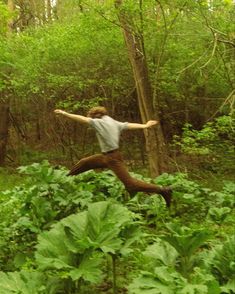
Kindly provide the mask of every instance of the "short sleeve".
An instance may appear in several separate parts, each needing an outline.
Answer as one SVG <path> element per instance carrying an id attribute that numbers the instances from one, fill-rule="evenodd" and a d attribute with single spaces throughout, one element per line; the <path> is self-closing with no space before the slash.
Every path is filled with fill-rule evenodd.
<path id="1" fill-rule="evenodd" d="M 96 124 L 96 123 L 95 119 L 90 118 L 89 122 L 88 122 L 91 127 L 95 128 Z"/>
<path id="2" fill-rule="evenodd" d="M 124 130 L 128 128 L 128 122 L 118 122 L 119 127 L 120 131 Z"/>

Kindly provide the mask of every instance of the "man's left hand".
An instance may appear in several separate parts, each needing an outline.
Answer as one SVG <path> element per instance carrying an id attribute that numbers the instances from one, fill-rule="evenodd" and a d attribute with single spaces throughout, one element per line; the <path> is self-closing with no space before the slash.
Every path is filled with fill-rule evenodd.
<path id="1" fill-rule="evenodd" d="M 149 128 L 159 123 L 157 122 L 159 121 L 153 120 L 151 120 L 146 123 L 147 128 Z"/>

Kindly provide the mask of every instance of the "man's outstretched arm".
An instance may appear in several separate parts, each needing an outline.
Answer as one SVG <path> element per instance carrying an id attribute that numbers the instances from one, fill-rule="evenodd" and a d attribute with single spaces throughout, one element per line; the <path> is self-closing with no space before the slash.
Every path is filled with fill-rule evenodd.
<path id="1" fill-rule="evenodd" d="M 57 114 L 58 114 L 62 115 L 66 117 L 77 121 L 81 123 L 87 123 L 87 125 L 90 121 L 92 119 L 81 115 L 77 115 L 68 113 L 67 112 L 62 110 L 57 109 L 53 111 Z"/>
<path id="2" fill-rule="evenodd" d="M 140 129 L 146 129 L 151 127 L 159 123 L 157 122 L 159 121 L 153 120 L 148 121 L 146 124 L 132 123 L 128 123 L 127 129 L 131 130 Z"/>

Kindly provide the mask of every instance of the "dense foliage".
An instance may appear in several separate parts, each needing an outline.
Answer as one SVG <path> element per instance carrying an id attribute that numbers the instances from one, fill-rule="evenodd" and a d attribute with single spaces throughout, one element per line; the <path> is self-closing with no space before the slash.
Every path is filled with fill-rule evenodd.
<path id="1" fill-rule="evenodd" d="M 234 235 L 235 213 L 235 185 L 233 179 L 235 169 L 234 136 L 235 43 L 234 26 L 234 1 L 230 0 L 145 0 L 111 0 L 107 1 L 89 0 L 0 0 L 0 283 L 0 294 L 87 294 L 119 293 L 142 294 L 235 294 L 235 239 Z M 58 107 L 74 113 L 84 114 L 92 106 L 101 104 L 107 107 L 111 116 L 122 121 L 139 122 L 143 108 L 138 99 L 138 88 L 123 33 L 123 25 L 131 32 L 135 47 L 136 61 L 145 60 L 150 86 L 150 103 L 153 108 L 153 116 L 149 119 L 160 118 L 166 148 L 169 147 L 168 168 L 169 172 L 152 179 L 133 173 L 135 177 L 164 186 L 173 186 L 173 203 L 168 211 L 160 195 L 139 193 L 132 199 L 122 185 L 110 171 L 100 172 L 90 171 L 75 177 L 67 177 L 67 167 L 83 155 L 93 154 L 97 149 L 92 131 L 79 124 L 55 117 L 53 110 Z M 145 142 L 143 134 L 138 132 L 123 133 L 123 152 L 131 171 L 139 169 L 141 174 L 147 174 Z M 120 22 L 120 16 L 126 16 L 126 22 Z"/>
<path id="2" fill-rule="evenodd" d="M 28 177 L 25 183 L 9 190 L 1 191 L 1 209 L 0 244 L 1 248 L 0 263 L 1 267 L 0 282 L 2 293 L 30 293 L 32 287 L 39 293 L 95 293 L 108 293 L 113 288 L 116 293 L 128 290 L 128 293 L 219 293 L 235 293 L 234 238 L 232 237 L 234 218 L 234 200 L 235 184 L 227 181 L 220 192 L 206 188 L 188 179 L 186 174 L 164 174 L 154 180 L 159 185 L 172 185 L 174 189 L 174 205 L 168 212 L 163 201 L 159 195 L 147 196 L 139 192 L 134 198 L 127 200 L 122 184 L 109 172 L 97 173 L 91 171 L 75 177 L 66 176 L 67 170 L 63 168 L 53 168 L 48 161 L 19 168 L 19 172 Z"/>
<path id="3" fill-rule="evenodd" d="M 68 161 L 77 157 L 77 153 L 84 152 L 84 145 L 90 141 L 84 128 L 56 120 L 51 111 L 57 106 L 73 112 L 85 113 L 90 106 L 99 103 L 105 104 L 110 110 L 110 114 L 121 120 L 140 121 L 134 79 L 121 29 L 113 1 L 97 1 L 93 0 L 81 1 L 46 1 L 58 4 L 43 18 L 41 0 L 36 0 L 33 7 L 30 1 L 25 1 L 25 6 L 20 1 L 16 1 L 15 11 L 9 12 L 6 5 L 0 0 L 0 22 L 4 30 L 0 38 L 0 102 L 10 104 L 11 124 L 9 128 L 8 152 L 7 163 L 16 162 L 21 165 L 43 157 L 42 153 L 54 160 L 64 158 Z M 153 92 L 153 105 L 161 120 L 165 137 L 169 142 L 175 133 L 180 135 L 182 126 L 186 123 L 192 124 L 194 128 L 199 129 L 215 115 L 227 115 L 233 113 L 234 90 L 234 39 L 233 18 L 234 8 L 233 1 L 226 0 L 200 1 L 165 1 L 142 1 L 124 0 L 122 9 L 132 18 L 134 32 L 142 42 L 143 49 L 146 59 Z M 14 23 L 13 30 L 8 34 L 4 34 L 10 21 Z M 143 152 L 141 144 L 136 144 L 136 154 Z M 20 25 L 23 17 L 26 24 Z"/>
<path id="4" fill-rule="evenodd" d="M 183 133 L 181 137 L 176 135 L 174 137 L 174 145 L 176 149 L 180 149 L 184 154 L 188 154 L 189 156 L 197 158 L 197 161 L 202 163 L 203 167 L 213 172 L 218 172 L 225 173 L 229 171 L 234 173 L 235 151 L 234 153 L 235 135 L 235 121 L 233 115 L 229 116 L 221 116 L 212 121 L 205 124 L 202 129 L 198 130 L 193 129 L 192 124 L 186 124 L 183 128 Z"/>

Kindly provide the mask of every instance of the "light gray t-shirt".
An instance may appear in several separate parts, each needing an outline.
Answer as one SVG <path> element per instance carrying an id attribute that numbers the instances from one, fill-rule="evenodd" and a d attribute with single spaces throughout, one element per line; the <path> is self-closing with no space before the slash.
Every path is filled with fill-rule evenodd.
<path id="1" fill-rule="evenodd" d="M 120 135 L 122 130 L 126 129 L 128 126 L 128 122 L 121 122 L 117 121 L 110 117 L 106 115 L 101 118 L 97 118 L 93 119 L 90 120 L 90 125 L 95 129 L 99 144 L 102 152 L 107 152 L 119 148 L 119 141 Z"/>

